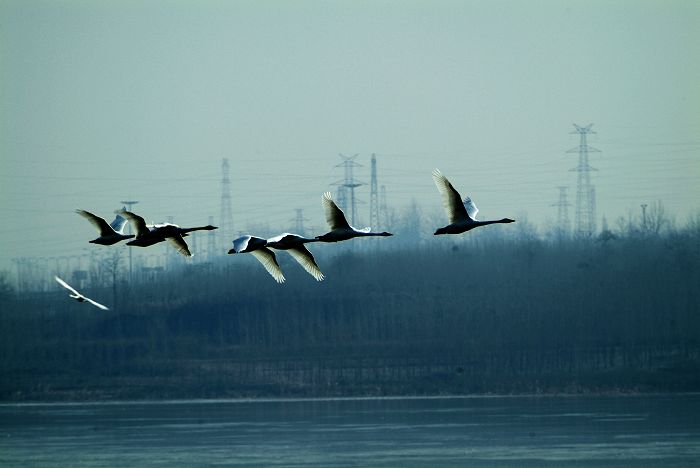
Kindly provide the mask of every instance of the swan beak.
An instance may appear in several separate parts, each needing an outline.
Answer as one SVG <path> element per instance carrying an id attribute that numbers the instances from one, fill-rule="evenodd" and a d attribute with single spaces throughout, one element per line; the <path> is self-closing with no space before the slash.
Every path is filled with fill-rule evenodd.
<path id="1" fill-rule="evenodd" d="M 228 252 L 228 254 L 234 254 L 238 252 L 234 251 L 236 250 L 232 248 L 232 250 L 231 248 Z"/>

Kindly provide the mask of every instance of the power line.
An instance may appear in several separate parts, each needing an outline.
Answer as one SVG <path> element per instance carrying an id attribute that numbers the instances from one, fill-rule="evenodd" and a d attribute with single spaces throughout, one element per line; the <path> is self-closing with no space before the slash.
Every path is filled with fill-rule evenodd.
<path id="1" fill-rule="evenodd" d="M 129 247 L 129 281 L 131 282 L 133 278 L 133 268 L 132 257 L 133 249 Z M 123 205 L 128 206 L 128 211 L 132 212 L 132 206 L 138 203 L 138 201 L 119 201 Z M 127 234 L 132 234 L 132 223 L 130 222 L 126 224 L 128 225 L 128 230 Z"/>
<path id="2" fill-rule="evenodd" d="M 377 186 L 377 169 L 376 156 L 373 152 L 371 160 L 371 171 L 370 194 L 370 226 L 374 229 L 379 229 L 379 206 Z"/>
<path id="3" fill-rule="evenodd" d="M 568 207 L 572 205 L 567 200 L 567 195 L 566 190 L 569 188 L 565 186 L 558 186 L 559 194 L 559 198 L 557 203 L 550 205 L 558 207 L 557 214 L 557 231 L 561 237 L 568 235 L 570 232 L 570 223 L 568 211 Z"/>
<path id="4" fill-rule="evenodd" d="M 578 166 L 570 170 L 578 173 L 577 180 L 576 206 L 575 208 L 576 222 L 575 231 L 578 236 L 589 237 L 596 232 L 596 209 L 595 188 L 591 183 L 590 176 L 590 172 L 598 170 L 589 165 L 588 160 L 588 152 L 601 152 L 597 149 L 592 147 L 587 144 L 587 135 L 597 133 L 591 130 L 593 123 L 585 127 L 574 124 L 575 129 L 571 134 L 578 134 L 580 138 L 578 147 L 573 148 L 567 151 L 567 153 L 578 153 L 579 157 L 578 162 Z"/>
<path id="5" fill-rule="evenodd" d="M 356 205 L 355 188 L 366 184 L 355 179 L 353 173 L 354 167 L 363 167 L 354 161 L 359 154 L 357 153 L 350 157 L 339 154 L 343 162 L 335 166 L 338 167 L 344 167 L 344 179 L 333 184 L 339 187 L 337 199 L 338 204 L 345 213 L 350 215 L 350 224 L 355 225 Z"/>
<path id="6" fill-rule="evenodd" d="M 222 236 L 227 239 L 229 238 L 233 238 L 234 231 L 232 214 L 231 201 L 230 176 L 229 165 L 229 160 L 225 157 L 222 161 L 221 197 L 220 214 L 220 227 Z"/>

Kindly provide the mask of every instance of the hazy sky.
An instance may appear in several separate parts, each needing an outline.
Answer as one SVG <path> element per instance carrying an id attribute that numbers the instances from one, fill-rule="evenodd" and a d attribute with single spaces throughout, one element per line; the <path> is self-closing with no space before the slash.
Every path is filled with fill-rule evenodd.
<path id="1" fill-rule="evenodd" d="M 429 173 L 438 166 L 462 193 L 474 197 L 483 217 L 523 216 L 541 226 L 556 218 L 557 185 L 567 185 L 574 203 L 577 155 L 565 152 L 579 144 L 571 123 L 595 124 L 589 143 L 603 152 L 590 155 L 599 215 L 612 219 L 659 199 L 682 221 L 700 202 L 700 1 L 682 1 L 140 1 L 0 1 L 0 214 L 0 269 L 10 268 L 12 257 L 68 255 L 84 250 L 96 232 L 72 211 L 80 207 L 111 219 L 119 201 L 128 198 L 141 201 L 134 209 L 149 221 L 164 221 L 168 215 L 184 226 L 206 223 L 209 216 L 220 217 L 221 158 L 230 158 L 233 218 L 236 231 L 261 223 L 288 227 L 295 208 L 303 208 L 309 224 L 323 229 L 320 195 L 343 176 L 338 153 L 359 154 L 356 178 L 369 183 L 370 154 L 377 153 L 380 185 L 386 185 L 388 204 L 400 210 L 414 199 L 426 211 L 440 208 L 440 199 Z M 358 189 L 359 199 L 369 202 L 369 186 Z"/>

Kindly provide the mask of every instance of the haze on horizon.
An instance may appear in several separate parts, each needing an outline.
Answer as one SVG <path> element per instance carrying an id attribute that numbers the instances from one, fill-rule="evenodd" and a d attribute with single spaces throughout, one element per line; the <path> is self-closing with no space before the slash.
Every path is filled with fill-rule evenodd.
<path id="1" fill-rule="evenodd" d="M 148 220 L 163 221 L 170 215 L 182 226 L 203 224 L 220 213 L 222 157 L 230 159 L 233 219 L 236 232 L 255 225 L 288 226 L 298 207 L 319 231 L 324 225 L 319 196 L 343 176 L 338 154 L 358 155 L 355 177 L 369 184 L 370 155 L 376 152 L 380 185 L 386 186 L 388 204 L 399 211 L 414 201 L 427 212 L 440 210 L 440 198 L 429 174 L 438 166 L 463 195 L 472 195 L 484 217 L 524 217 L 542 228 L 556 220 L 557 186 L 569 186 L 569 202 L 574 203 L 577 156 L 565 152 L 579 144 L 571 123 L 595 125 L 589 144 L 602 151 L 591 155 L 599 221 L 638 212 L 640 204 L 660 200 L 681 224 L 700 205 L 700 4 L 692 0 L 491 2 L 433 1 L 237 1 L 136 1 L 102 2 L 5 0 L 0 5 L 0 209 L 2 215 L 0 269 L 9 269 L 13 257 L 72 255 L 86 248 L 95 231 L 73 211 L 79 207 L 110 219 L 122 199 L 140 200 L 134 210 Z M 369 202 L 369 185 L 358 189 L 359 199 Z"/>

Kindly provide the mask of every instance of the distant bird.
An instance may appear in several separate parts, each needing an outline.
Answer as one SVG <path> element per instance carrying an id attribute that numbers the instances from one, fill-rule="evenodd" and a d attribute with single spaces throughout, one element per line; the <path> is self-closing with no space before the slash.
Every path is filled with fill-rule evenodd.
<path id="1" fill-rule="evenodd" d="M 76 213 L 87 219 L 100 233 L 100 237 L 89 241 L 89 243 L 104 245 L 112 245 L 123 240 L 136 237 L 133 235 L 127 235 L 123 234 L 123 230 L 126 223 L 127 219 L 122 216 L 117 214 L 114 220 L 110 225 L 102 218 L 82 209 L 77 209 Z"/>
<path id="2" fill-rule="evenodd" d="M 283 283 L 285 278 L 278 264 L 274 253 L 270 249 L 266 247 L 267 241 L 264 239 L 248 235 L 246 235 L 233 240 L 233 248 L 228 251 L 228 254 L 247 253 L 251 253 L 264 267 L 271 276 L 279 283 Z"/>
<path id="3" fill-rule="evenodd" d="M 281 250 L 285 250 L 312 276 L 318 281 L 322 281 L 324 277 L 313 256 L 310 251 L 303 244 L 320 241 L 318 239 L 308 238 L 295 234 L 284 233 L 266 240 L 266 247 Z"/>
<path id="4" fill-rule="evenodd" d="M 344 214 L 333 201 L 330 192 L 325 192 L 322 197 L 322 203 L 327 223 L 330 229 L 328 233 L 316 237 L 316 240 L 323 242 L 338 242 L 358 237 L 381 236 L 392 236 L 393 234 L 386 232 L 377 233 L 371 232 L 371 228 L 367 227 L 360 229 L 350 226 L 347 221 Z"/>
<path id="5" fill-rule="evenodd" d="M 213 230 L 218 228 L 211 225 L 189 228 L 182 228 L 177 225 L 170 223 L 147 225 L 142 217 L 123 209 L 117 212 L 126 217 L 133 225 L 136 232 L 136 238 L 126 244 L 130 246 L 147 247 L 166 240 L 181 254 L 188 257 L 192 256 L 184 239 L 190 232 L 201 230 Z"/>
<path id="6" fill-rule="evenodd" d="M 444 175 L 436 168 L 432 174 L 433 179 L 442 197 L 443 206 L 448 217 L 450 224 L 444 227 L 438 228 L 433 235 L 450 234 L 459 234 L 481 226 L 497 223 L 513 223 L 514 219 L 504 218 L 500 220 L 482 221 L 477 221 L 476 216 L 478 209 L 469 196 L 463 202 L 460 195 L 454 188 Z"/>
<path id="7" fill-rule="evenodd" d="M 109 310 L 107 307 L 83 295 L 77 291 L 63 280 L 57 276 L 55 276 L 55 280 L 61 285 L 73 293 L 68 296 L 80 302 L 87 302 L 103 310 Z"/>

